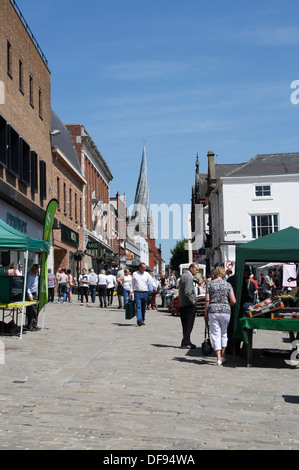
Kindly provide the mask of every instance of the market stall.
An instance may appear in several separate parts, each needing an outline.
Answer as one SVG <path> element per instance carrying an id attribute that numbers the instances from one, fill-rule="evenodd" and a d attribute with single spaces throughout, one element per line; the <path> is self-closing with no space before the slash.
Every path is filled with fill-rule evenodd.
<path id="1" fill-rule="evenodd" d="M 49 243 L 41 240 L 31 238 L 26 235 L 19 232 L 11 227 L 2 220 L 0 218 L 0 249 L 4 250 L 21 251 L 25 252 L 25 273 L 27 276 L 28 266 L 28 256 L 29 252 L 49 253 Z M 21 324 L 20 337 L 22 338 L 24 318 L 24 314 L 26 305 L 25 299 L 26 295 L 26 278 L 25 278 L 22 289 L 22 296 L 16 308 L 14 301 L 14 306 L 11 306 L 11 302 L 8 301 L 0 304 L 3 312 L 3 319 L 6 317 L 5 310 L 9 310 L 17 308 L 22 317 Z"/>
<path id="2" fill-rule="evenodd" d="M 299 332 L 299 318 L 296 314 L 296 310 L 292 309 L 293 314 L 287 311 L 281 298 L 272 299 L 273 309 L 265 304 L 263 312 L 251 312 L 251 316 L 242 310 L 241 299 L 244 267 L 245 263 L 252 264 L 260 262 L 299 263 L 299 230 L 293 227 L 290 227 L 239 246 L 236 249 L 236 259 L 235 284 L 236 304 L 233 317 L 234 329 L 234 338 L 245 341 L 249 345 L 249 349 L 252 349 L 252 336 L 249 335 L 252 328 L 285 331 Z"/>

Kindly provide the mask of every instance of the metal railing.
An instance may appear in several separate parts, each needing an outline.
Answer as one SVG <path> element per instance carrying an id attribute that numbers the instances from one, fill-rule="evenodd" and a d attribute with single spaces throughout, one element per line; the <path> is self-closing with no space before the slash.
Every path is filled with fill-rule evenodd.
<path id="1" fill-rule="evenodd" d="M 34 44 L 42 58 L 46 65 L 48 66 L 48 61 L 45 56 L 36 39 L 30 28 L 25 19 L 15 0 L 10 0 L 15 9 L 23 24 L 32 40 Z"/>

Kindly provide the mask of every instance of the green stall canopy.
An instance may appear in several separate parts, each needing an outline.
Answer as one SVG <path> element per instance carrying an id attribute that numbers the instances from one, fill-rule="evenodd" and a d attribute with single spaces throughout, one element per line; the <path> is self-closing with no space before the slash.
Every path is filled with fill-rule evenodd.
<path id="1" fill-rule="evenodd" d="M 238 322 L 241 305 L 240 306 L 244 268 L 245 263 L 264 262 L 264 261 L 285 263 L 290 262 L 299 263 L 299 229 L 292 227 L 287 228 L 238 246 L 236 248 L 235 292 L 237 302 L 236 302 L 234 318 L 234 327 L 235 337 L 238 337 Z"/>
<path id="2" fill-rule="evenodd" d="M 0 249 L 3 249 L 21 251 L 44 252 L 48 254 L 49 252 L 49 243 L 42 240 L 34 239 L 27 236 L 16 230 L 10 226 L 0 219 Z"/>

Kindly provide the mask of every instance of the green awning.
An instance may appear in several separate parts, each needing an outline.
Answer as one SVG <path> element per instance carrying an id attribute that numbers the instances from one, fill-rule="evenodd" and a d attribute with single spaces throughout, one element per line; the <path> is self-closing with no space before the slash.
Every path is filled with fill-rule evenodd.
<path id="1" fill-rule="evenodd" d="M 236 248 L 235 292 L 236 296 L 236 302 L 234 316 L 234 336 L 239 338 L 238 324 L 240 308 L 244 267 L 245 263 L 264 262 L 264 261 L 285 263 L 290 262 L 299 263 L 299 229 L 292 227 L 287 228 L 238 246 Z"/>
<path id="2" fill-rule="evenodd" d="M 42 252 L 49 253 L 49 243 L 42 240 L 31 238 L 27 236 L 16 230 L 10 226 L 0 219 L 0 249 L 22 251 Z"/>

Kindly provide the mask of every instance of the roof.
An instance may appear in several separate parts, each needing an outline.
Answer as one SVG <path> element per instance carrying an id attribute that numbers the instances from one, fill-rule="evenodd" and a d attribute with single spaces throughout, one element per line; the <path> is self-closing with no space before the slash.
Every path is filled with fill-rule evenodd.
<path id="1" fill-rule="evenodd" d="M 216 173 L 216 178 L 218 179 L 225 176 L 229 175 L 233 172 L 241 168 L 244 164 L 244 163 L 240 164 L 217 164 L 215 165 Z"/>
<path id="2" fill-rule="evenodd" d="M 232 176 L 230 177 L 239 176 L 248 176 L 271 175 L 299 174 L 299 153 L 277 153 L 275 154 L 261 154 L 257 155 L 250 160 L 244 164 L 238 165 L 225 175 L 221 176 Z"/>
<path id="3" fill-rule="evenodd" d="M 71 134 L 67 127 L 66 127 L 54 111 L 52 109 L 51 114 L 51 127 L 52 131 L 57 130 L 61 132 L 56 135 L 51 135 L 51 143 L 52 147 L 58 147 L 67 159 L 77 171 L 81 174 L 81 169 L 78 158 L 77 154 Z"/>

